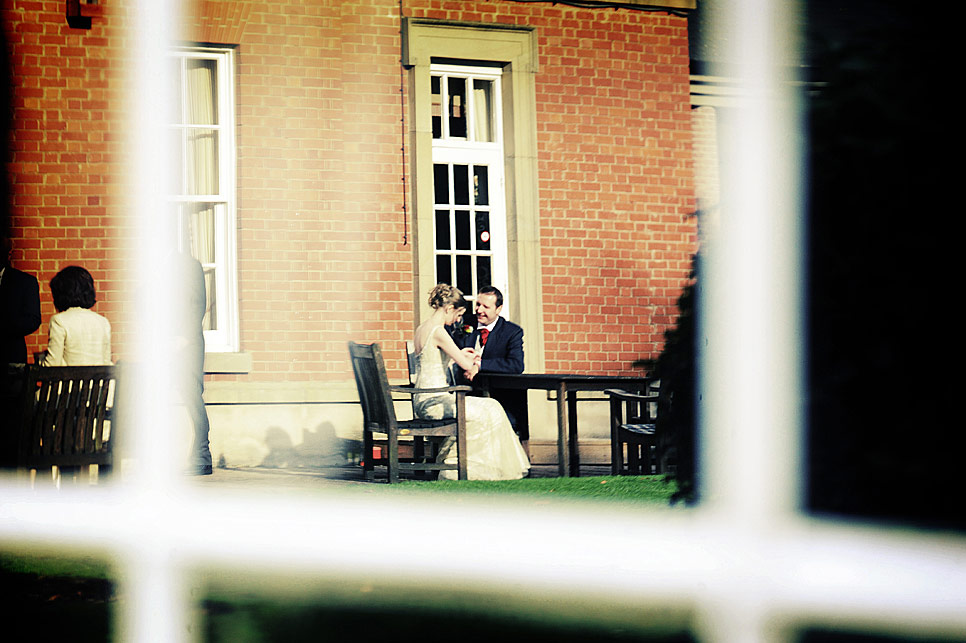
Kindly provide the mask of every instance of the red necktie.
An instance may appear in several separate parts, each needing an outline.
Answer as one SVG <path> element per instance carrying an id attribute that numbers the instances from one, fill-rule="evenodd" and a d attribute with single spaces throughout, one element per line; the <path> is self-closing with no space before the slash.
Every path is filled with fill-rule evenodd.
<path id="1" fill-rule="evenodd" d="M 480 330 L 480 342 L 481 346 L 485 346 L 490 331 L 488 329 L 484 328 Z"/>

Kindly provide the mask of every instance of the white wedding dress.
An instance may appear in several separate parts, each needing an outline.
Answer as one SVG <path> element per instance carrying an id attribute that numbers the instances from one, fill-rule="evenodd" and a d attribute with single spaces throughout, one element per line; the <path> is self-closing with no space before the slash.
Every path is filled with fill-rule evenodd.
<path id="1" fill-rule="evenodd" d="M 530 463 L 500 403 L 492 398 L 466 396 L 467 474 L 469 479 L 486 480 L 517 479 L 522 478 L 530 468 Z M 425 347 L 416 357 L 416 376 L 415 387 L 420 388 L 432 388 L 445 387 L 451 384 L 447 376 L 452 359 L 440 349 Z M 439 393 L 435 394 L 419 394 L 414 397 L 414 409 L 417 416 L 424 419 L 436 419 L 451 418 L 455 416 L 455 393 Z M 458 461 L 455 440 L 450 437 L 444 444 L 439 457 L 449 464 L 454 464 Z M 440 479 L 458 479 L 457 470 L 445 470 L 440 472 Z"/>

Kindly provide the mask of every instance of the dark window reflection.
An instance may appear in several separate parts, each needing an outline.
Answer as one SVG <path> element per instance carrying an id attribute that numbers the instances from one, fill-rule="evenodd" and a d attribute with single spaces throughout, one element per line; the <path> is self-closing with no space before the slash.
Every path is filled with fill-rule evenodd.
<path id="1" fill-rule="evenodd" d="M 448 211 L 437 210 L 435 214 L 436 225 L 435 229 L 436 235 L 436 249 L 441 250 L 451 250 L 450 231 L 450 220 Z"/>
<path id="2" fill-rule="evenodd" d="M 449 102 L 449 137 L 465 138 L 467 134 L 466 103 L 466 83 L 465 79 L 459 78 L 448 78 Z"/>
<path id="3" fill-rule="evenodd" d="M 449 255 L 441 255 L 436 257 L 436 282 L 451 284 L 452 282 L 452 272 Z"/>
<path id="4" fill-rule="evenodd" d="M 471 256 L 461 255 L 456 257 L 457 283 L 458 288 L 465 293 L 470 293 L 475 292 L 472 281 Z"/>
<path id="5" fill-rule="evenodd" d="M 434 202 L 437 204 L 449 204 L 449 190 L 448 167 L 446 164 L 434 164 Z"/>
<path id="6" fill-rule="evenodd" d="M 471 250 L 471 239 L 470 216 L 468 211 L 458 211 L 455 213 L 456 243 L 456 250 Z"/>
<path id="7" fill-rule="evenodd" d="M 453 165 L 454 203 L 458 205 L 470 205 L 469 192 L 469 166 L 465 165 Z"/>
<path id="8" fill-rule="evenodd" d="M 489 212 L 484 211 L 476 212 L 476 241 L 478 250 L 490 250 L 490 241 Z"/>
<path id="9" fill-rule="evenodd" d="M 489 205 L 488 188 L 488 166 L 474 166 L 473 170 L 474 174 L 474 201 L 476 205 Z"/>

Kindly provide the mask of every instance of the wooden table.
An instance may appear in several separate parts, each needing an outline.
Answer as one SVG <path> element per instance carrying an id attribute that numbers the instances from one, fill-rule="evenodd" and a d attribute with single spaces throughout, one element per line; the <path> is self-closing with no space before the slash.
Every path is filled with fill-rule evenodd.
<path id="1" fill-rule="evenodd" d="M 564 477 L 579 477 L 579 465 L 577 413 L 578 393 L 582 391 L 601 391 L 612 388 L 622 389 L 632 392 L 644 392 L 650 379 L 645 377 L 625 376 L 590 375 L 559 373 L 533 373 L 513 374 L 481 372 L 474 379 L 474 384 L 478 384 L 485 391 L 492 389 L 533 389 L 557 392 L 557 406 L 558 436 L 557 443 L 559 476 Z"/>

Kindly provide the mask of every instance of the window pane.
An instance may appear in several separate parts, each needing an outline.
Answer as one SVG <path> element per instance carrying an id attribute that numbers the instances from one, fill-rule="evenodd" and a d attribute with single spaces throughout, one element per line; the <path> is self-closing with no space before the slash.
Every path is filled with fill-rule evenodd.
<path id="1" fill-rule="evenodd" d="M 474 140 L 481 142 L 493 142 L 492 127 L 492 81 L 484 80 L 474 80 L 473 85 L 473 101 L 474 115 L 473 119 L 474 133 Z"/>
<path id="2" fill-rule="evenodd" d="M 215 90 L 217 86 L 217 72 L 215 60 L 195 59 L 189 58 L 186 62 L 186 76 L 187 94 L 186 115 L 188 124 L 213 125 L 217 124 L 217 94 Z"/>
<path id="3" fill-rule="evenodd" d="M 215 251 L 215 235 L 216 231 L 215 222 L 215 204 L 187 204 L 185 210 L 187 217 L 188 242 L 191 255 L 204 265 L 214 264 L 216 260 Z"/>
<path id="4" fill-rule="evenodd" d="M 439 76 L 431 76 L 431 104 L 432 126 L 433 138 L 437 139 L 442 137 L 442 108 L 441 79 Z"/>
<path id="5" fill-rule="evenodd" d="M 173 100 L 166 106 L 169 111 L 167 122 L 173 124 L 181 124 L 184 122 L 183 105 L 184 82 L 182 76 L 182 58 L 172 58 L 169 65 L 166 70 L 168 76 L 164 81 L 172 90 L 171 96 Z"/>
<path id="6" fill-rule="evenodd" d="M 218 132 L 212 129 L 202 128 L 187 130 L 185 155 L 186 167 L 186 193 L 193 195 L 211 195 L 219 193 L 218 167 Z"/>
<path id="7" fill-rule="evenodd" d="M 490 243 L 489 212 L 479 210 L 476 214 L 476 249 L 481 250 L 490 250 Z"/>
<path id="8" fill-rule="evenodd" d="M 444 164 L 434 164 L 434 203 L 439 204 L 449 204 L 449 189 L 448 166 Z"/>
<path id="9" fill-rule="evenodd" d="M 453 165 L 454 203 L 458 205 L 469 205 L 469 166 L 465 165 Z"/>
<path id="10" fill-rule="evenodd" d="M 450 260 L 450 255 L 438 255 L 436 258 L 436 282 L 441 283 L 452 284 L 452 272 Z"/>
<path id="11" fill-rule="evenodd" d="M 170 144 L 170 152 L 177 167 L 175 171 L 167 173 L 171 188 L 168 193 L 180 195 L 185 193 L 184 169 L 182 161 L 184 157 L 184 130 L 180 128 L 175 128 L 171 131 Z"/>
<path id="12" fill-rule="evenodd" d="M 449 102 L 449 137 L 454 138 L 466 138 L 467 134 L 466 107 L 466 80 L 462 78 L 448 78 Z"/>
<path id="13" fill-rule="evenodd" d="M 463 293 L 471 293 L 475 292 L 472 282 L 471 257 L 464 255 L 456 256 L 457 286 Z"/>
<path id="14" fill-rule="evenodd" d="M 448 211 L 436 211 L 435 215 L 436 219 L 435 233 L 436 235 L 436 250 L 451 250 L 450 229 L 450 219 Z"/>
<path id="15" fill-rule="evenodd" d="M 469 211 L 462 210 L 455 213 L 455 244 L 457 250 L 472 250 L 471 242 L 471 236 L 470 215 Z"/>
<path id="16" fill-rule="evenodd" d="M 476 290 L 484 286 L 492 285 L 491 260 L 489 256 L 479 256 L 477 259 L 477 283 Z"/>
<path id="17" fill-rule="evenodd" d="M 206 309 L 202 324 L 203 330 L 212 330 L 217 328 L 216 281 L 215 267 L 204 269 L 205 286 L 206 290 Z"/>
<path id="18" fill-rule="evenodd" d="M 489 205 L 488 182 L 488 167 L 484 165 L 478 165 L 473 167 L 474 193 L 474 201 L 476 205 Z"/>

